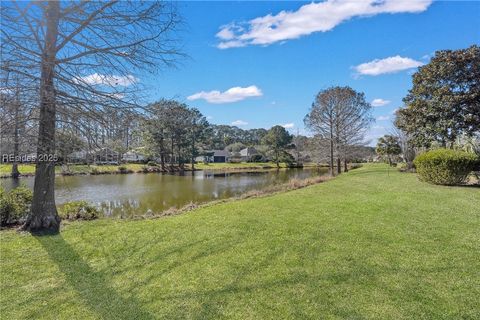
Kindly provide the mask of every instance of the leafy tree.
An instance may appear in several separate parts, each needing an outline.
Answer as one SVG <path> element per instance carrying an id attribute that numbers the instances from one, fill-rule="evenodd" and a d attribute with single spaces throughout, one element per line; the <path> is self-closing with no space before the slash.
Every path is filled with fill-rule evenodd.
<path id="1" fill-rule="evenodd" d="M 413 76 L 413 86 L 404 100 L 406 108 L 401 109 L 395 125 L 410 135 L 412 143 L 419 147 L 429 147 L 433 142 L 437 142 L 444 146 L 452 146 L 456 138 L 463 133 L 469 136 L 480 130 L 480 49 L 476 44 L 466 49 L 437 51 L 428 64 L 420 68 Z"/>
<path id="2" fill-rule="evenodd" d="M 227 146 L 226 146 L 225 150 L 229 151 L 230 152 L 239 152 L 246 147 L 245 146 L 243 143 L 239 142 L 236 142 L 231 144 Z"/>
<path id="3" fill-rule="evenodd" d="M 392 156 L 400 155 L 402 150 L 401 149 L 399 138 L 395 136 L 389 135 L 384 135 L 386 136 L 379 138 L 376 148 L 377 155 L 378 154 L 382 156 L 386 156 L 388 160 L 390 166 L 392 166 Z"/>
<path id="4" fill-rule="evenodd" d="M 165 163 L 168 159 L 172 170 L 176 159 L 179 168 L 183 170 L 184 163 L 188 161 L 192 164 L 192 169 L 194 169 L 194 159 L 199 153 L 199 148 L 203 146 L 207 140 L 209 124 L 204 116 L 196 108 L 190 108 L 185 104 L 172 100 L 161 100 L 148 106 L 151 115 L 146 122 L 146 128 L 145 139 L 150 151 L 155 155 L 160 157 L 162 170 L 165 170 Z"/>
<path id="5" fill-rule="evenodd" d="M 272 155 L 272 159 L 276 164 L 277 168 L 281 167 L 279 164 L 282 159 L 290 159 L 287 149 L 290 149 L 293 136 L 282 126 L 277 125 L 268 130 L 267 134 L 263 138 L 263 142 L 269 149 Z"/>
<path id="6" fill-rule="evenodd" d="M 195 170 L 195 159 L 199 154 L 199 148 L 203 147 L 209 133 L 209 124 L 205 116 L 203 116 L 199 110 L 194 108 L 188 110 L 187 131 L 186 139 L 189 144 L 189 156 L 191 160 L 191 167 L 192 171 Z"/>

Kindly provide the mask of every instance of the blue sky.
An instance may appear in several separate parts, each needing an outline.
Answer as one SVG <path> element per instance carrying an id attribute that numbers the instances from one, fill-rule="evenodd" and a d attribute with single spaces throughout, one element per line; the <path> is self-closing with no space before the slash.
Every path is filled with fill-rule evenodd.
<path id="1" fill-rule="evenodd" d="M 389 102 L 374 108 L 373 114 L 377 120 L 367 136 L 374 144 L 376 138 L 388 132 L 391 126 L 392 112 L 402 105 L 402 99 L 411 85 L 411 74 L 419 64 L 426 63 L 435 50 L 464 48 L 480 42 L 480 3 L 475 1 L 465 2 L 420 0 L 375 2 L 358 0 L 350 3 L 356 5 L 340 7 L 336 2 L 317 3 L 284 1 L 270 2 L 180 2 L 179 10 L 185 21 L 184 30 L 180 32 L 184 51 L 190 57 L 182 60 L 176 69 L 163 70 L 160 74 L 139 79 L 150 87 L 149 97 L 152 101 L 161 98 L 174 98 L 197 108 L 215 124 L 237 124 L 243 128 L 270 127 L 277 124 L 286 125 L 290 131 L 304 133 L 303 119 L 318 91 L 333 85 L 347 85 L 366 94 L 367 100 L 381 99 Z"/>

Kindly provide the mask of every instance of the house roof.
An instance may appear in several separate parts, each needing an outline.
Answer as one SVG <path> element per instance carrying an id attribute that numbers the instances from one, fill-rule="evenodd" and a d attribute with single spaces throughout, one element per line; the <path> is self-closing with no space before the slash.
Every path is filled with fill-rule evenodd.
<path id="1" fill-rule="evenodd" d="M 248 148 L 245 148 L 240 151 L 240 155 L 243 156 L 252 156 L 258 154 L 258 152 L 255 148 L 251 147 L 246 147 Z"/>
<path id="2" fill-rule="evenodd" d="M 228 157 L 230 156 L 230 152 L 229 152 L 225 150 L 213 150 L 213 156 Z"/>

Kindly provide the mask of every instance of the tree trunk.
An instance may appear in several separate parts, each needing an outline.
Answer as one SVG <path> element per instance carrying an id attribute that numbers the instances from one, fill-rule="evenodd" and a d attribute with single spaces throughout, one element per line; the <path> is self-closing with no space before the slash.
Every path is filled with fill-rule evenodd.
<path id="1" fill-rule="evenodd" d="M 344 159 L 344 172 L 348 172 L 348 163 L 347 159 Z"/>
<path id="2" fill-rule="evenodd" d="M 341 174 L 341 161 L 340 157 L 337 157 L 337 173 L 338 175 Z"/>
<path id="3" fill-rule="evenodd" d="M 160 142 L 160 156 L 161 166 L 162 172 L 165 172 L 165 153 L 166 149 L 164 145 L 164 139 L 163 128 L 162 130 L 162 134 Z"/>
<path id="4" fill-rule="evenodd" d="M 15 110 L 15 116 L 14 137 L 14 148 L 13 152 L 14 157 L 14 161 L 12 165 L 11 177 L 14 179 L 18 179 L 20 175 L 18 168 L 18 164 L 17 159 L 19 151 L 19 132 L 18 134 L 19 128 L 19 113 L 20 103 L 18 97 L 18 86 L 17 89 L 16 93 Z"/>
<path id="5" fill-rule="evenodd" d="M 174 170 L 174 140 L 175 139 L 171 138 L 171 152 L 170 157 L 171 155 L 170 160 L 170 169 L 172 173 Z"/>
<path id="6" fill-rule="evenodd" d="M 160 156 L 161 166 L 161 168 L 162 172 L 165 172 L 165 156 L 163 150 Z"/>
<path id="7" fill-rule="evenodd" d="M 192 174 L 195 170 L 195 156 L 194 147 L 192 146 L 191 162 L 191 166 Z"/>
<path id="8" fill-rule="evenodd" d="M 60 219 L 56 210 L 54 194 L 55 166 L 54 158 L 55 146 L 55 123 L 56 113 L 54 79 L 54 73 L 56 54 L 56 45 L 59 21 L 60 3 L 56 1 L 52 1 L 47 4 L 45 11 L 45 15 L 47 20 L 47 29 L 45 39 L 45 48 L 42 56 L 41 71 L 40 98 L 40 108 L 39 129 L 37 149 L 37 157 L 32 205 L 30 214 L 23 228 L 33 233 L 58 233 L 60 226 Z"/>
<path id="9" fill-rule="evenodd" d="M 275 153 L 276 161 L 276 165 L 278 171 L 280 169 L 279 160 L 279 154 L 277 150 Z"/>
<path id="10" fill-rule="evenodd" d="M 333 176 L 334 176 L 334 151 L 333 134 L 333 130 L 331 126 L 330 131 L 330 167 L 330 175 Z"/>

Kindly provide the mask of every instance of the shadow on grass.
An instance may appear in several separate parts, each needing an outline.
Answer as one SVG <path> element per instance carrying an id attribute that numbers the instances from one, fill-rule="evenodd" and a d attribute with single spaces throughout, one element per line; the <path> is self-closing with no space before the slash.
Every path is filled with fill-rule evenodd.
<path id="1" fill-rule="evenodd" d="M 58 267 L 63 274 L 68 285 L 76 291 L 78 295 L 89 308 L 94 311 L 104 319 L 154 319 L 154 316 L 141 308 L 140 303 L 133 297 L 125 297 L 118 294 L 109 284 L 107 277 L 101 272 L 94 271 L 59 234 L 55 236 L 48 236 L 36 237 L 37 241 L 42 245 L 52 260 Z"/>

